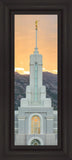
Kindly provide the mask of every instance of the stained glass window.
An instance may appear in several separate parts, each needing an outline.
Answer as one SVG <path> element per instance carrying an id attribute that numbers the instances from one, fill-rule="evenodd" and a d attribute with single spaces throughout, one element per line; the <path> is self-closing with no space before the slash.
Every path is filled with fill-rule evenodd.
<path id="1" fill-rule="evenodd" d="M 40 134 L 40 117 L 38 116 L 33 116 L 31 122 L 31 133 L 34 134 Z"/>

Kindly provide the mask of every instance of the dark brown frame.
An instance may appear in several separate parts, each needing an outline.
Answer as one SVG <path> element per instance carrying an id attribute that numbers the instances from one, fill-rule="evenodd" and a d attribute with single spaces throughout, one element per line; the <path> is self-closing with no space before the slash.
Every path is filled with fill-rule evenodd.
<path id="1" fill-rule="evenodd" d="M 72 66 L 71 62 L 72 54 L 72 50 L 71 46 L 72 40 L 72 20 L 71 22 L 72 14 L 72 4 L 70 0 L 50 0 L 46 1 L 43 0 L 38 2 L 36 1 L 32 2 L 31 0 L 29 2 L 24 0 L 13 0 L 15 1 L 11 0 L 10 1 L 6 0 L 1 0 L 0 3 L 0 39 L 1 47 L 0 51 L 1 57 L 1 63 L 0 61 L 1 67 L 1 85 L 0 89 L 1 93 L 0 119 L 1 117 L 0 142 L 0 155 L 2 160 L 8 159 L 10 160 L 15 159 L 19 160 L 19 159 L 23 160 L 24 159 L 38 159 L 45 160 L 43 159 L 58 160 L 67 160 L 72 159 L 72 138 L 71 134 L 72 134 L 71 122 L 72 118 L 71 114 L 72 109 L 71 105 L 72 105 L 71 99 L 72 87 L 71 79 L 72 77 L 71 73 Z M 58 131 L 59 145 L 57 146 L 45 146 L 41 147 L 17 146 L 17 147 L 13 145 L 13 137 L 14 139 L 13 132 L 13 124 L 14 118 L 13 114 L 14 110 L 14 94 L 13 90 L 14 86 L 14 74 L 13 70 L 14 62 L 14 38 L 13 29 L 14 25 L 13 20 L 13 15 L 16 13 L 29 13 L 27 14 L 34 13 L 57 13 L 59 16 L 59 24 L 58 22 L 59 28 L 58 32 L 59 38 L 58 36 L 59 45 L 58 50 L 59 74 L 58 78 L 59 86 L 58 94 L 59 108 L 59 118 L 58 120 L 59 124 Z"/>
<path id="2" fill-rule="evenodd" d="M 61 41 L 62 37 L 61 39 L 62 29 L 60 27 L 62 24 L 62 12 L 60 11 L 50 10 L 48 12 L 48 9 L 43 8 L 43 11 L 41 7 L 41 10 L 37 9 L 33 10 L 30 8 L 28 11 L 27 9 L 23 11 L 15 11 L 11 12 L 11 39 L 12 40 L 11 43 L 11 49 L 10 47 L 11 52 L 11 56 L 9 56 L 10 58 L 10 65 L 9 70 L 10 68 L 10 75 L 11 73 L 10 78 L 11 78 L 10 85 L 11 92 L 10 105 L 11 110 L 9 114 L 11 113 L 12 115 L 11 121 L 11 135 L 9 141 L 11 140 L 10 145 L 11 148 L 14 149 L 22 149 L 26 151 L 28 150 L 29 151 L 34 150 L 32 151 L 37 151 L 39 148 L 39 150 L 54 149 L 60 149 L 63 144 L 62 143 L 62 137 L 63 139 L 61 132 L 62 125 L 61 120 L 62 118 L 61 109 L 62 111 L 61 106 L 62 106 L 61 103 L 62 103 L 61 92 L 62 85 L 60 84 L 62 83 L 61 80 L 61 70 L 62 66 L 61 68 L 61 63 L 60 59 L 63 51 L 62 51 L 61 47 L 60 43 L 61 45 Z M 56 14 L 58 17 L 58 32 L 57 30 L 58 34 L 58 45 L 59 43 L 58 48 L 58 76 L 59 74 L 58 79 L 58 94 L 59 92 L 58 97 L 58 145 L 56 146 L 45 146 L 47 147 L 41 146 L 43 147 L 37 146 L 38 147 L 34 146 L 14 146 L 14 123 L 13 124 L 12 122 L 14 122 L 14 34 L 15 34 L 14 31 L 14 15 L 16 14 L 45 14 L 43 15 L 48 14 Z"/>

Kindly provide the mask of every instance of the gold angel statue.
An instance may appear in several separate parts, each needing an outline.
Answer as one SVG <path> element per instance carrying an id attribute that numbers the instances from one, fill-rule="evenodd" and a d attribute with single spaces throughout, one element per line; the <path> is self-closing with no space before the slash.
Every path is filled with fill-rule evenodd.
<path id="1" fill-rule="evenodd" d="M 38 21 L 36 19 L 35 24 L 35 29 L 38 29 Z"/>

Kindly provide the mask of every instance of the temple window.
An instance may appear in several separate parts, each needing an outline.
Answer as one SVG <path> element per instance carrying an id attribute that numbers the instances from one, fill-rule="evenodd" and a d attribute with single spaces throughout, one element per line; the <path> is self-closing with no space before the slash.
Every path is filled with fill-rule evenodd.
<path id="1" fill-rule="evenodd" d="M 38 116 L 33 116 L 31 120 L 31 134 L 40 134 L 40 117 Z"/>

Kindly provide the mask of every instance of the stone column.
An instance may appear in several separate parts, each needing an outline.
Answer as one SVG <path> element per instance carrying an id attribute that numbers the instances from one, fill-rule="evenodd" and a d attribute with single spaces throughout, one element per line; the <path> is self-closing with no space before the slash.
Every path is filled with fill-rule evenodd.
<path id="1" fill-rule="evenodd" d="M 51 117 L 47 117 L 47 134 L 53 133 L 53 118 Z"/>
<path id="2" fill-rule="evenodd" d="M 18 121 L 18 133 L 20 134 L 24 134 L 25 132 L 24 128 L 25 124 L 25 117 L 23 118 L 19 118 Z"/>

